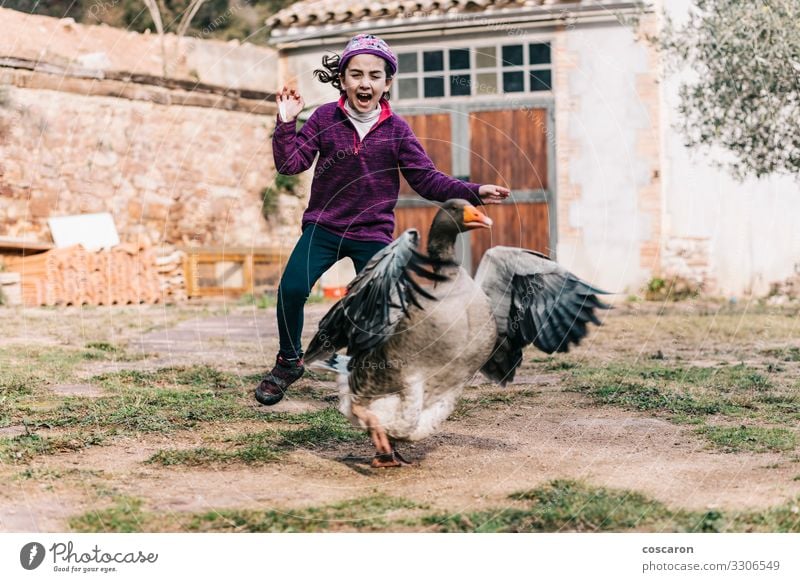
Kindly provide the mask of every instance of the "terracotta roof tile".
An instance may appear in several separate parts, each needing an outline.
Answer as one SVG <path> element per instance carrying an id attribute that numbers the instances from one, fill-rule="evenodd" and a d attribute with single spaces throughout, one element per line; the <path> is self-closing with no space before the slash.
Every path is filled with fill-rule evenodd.
<path id="1" fill-rule="evenodd" d="M 297 2 L 273 15 L 266 22 L 268 27 L 283 34 L 307 27 L 342 25 L 379 21 L 386 22 L 395 19 L 412 16 L 417 16 L 450 18 L 454 15 L 479 13 L 498 14 L 511 10 L 554 11 L 556 6 L 571 7 L 600 7 L 635 3 L 610 0 L 420 0 L 416 1 L 398 0 L 387 2 L 377 2 L 373 0 L 306 0 Z"/>

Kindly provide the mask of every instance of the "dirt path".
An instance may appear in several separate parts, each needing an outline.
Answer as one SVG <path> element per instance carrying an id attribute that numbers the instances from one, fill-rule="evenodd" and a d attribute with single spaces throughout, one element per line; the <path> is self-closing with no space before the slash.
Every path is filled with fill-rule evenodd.
<path id="1" fill-rule="evenodd" d="M 80 452 L 36 458 L 29 467 L 43 479 L 18 478 L 23 467 L 4 466 L 0 471 L 5 486 L 0 493 L 0 529 L 4 531 L 57 531 L 66 529 L 69 517 L 107 506 L 110 494 L 142 498 L 145 510 L 163 512 L 199 512 L 225 508 L 284 509 L 313 506 L 380 493 L 398 496 L 453 512 L 508 506 L 508 493 L 530 489 L 554 479 L 583 479 L 592 484 L 638 491 L 676 508 L 741 510 L 771 507 L 800 495 L 799 464 L 778 453 L 725 453 L 714 450 L 687 425 L 674 424 L 647 414 L 594 405 L 587 396 L 564 390 L 558 373 L 534 374 L 524 368 L 510 391 L 524 391 L 525 397 L 473 408 L 459 418 L 449 420 L 438 435 L 403 451 L 415 461 L 410 468 L 373 471 L 365 465 L 372 451 L 365 436 L 363 444 L 347 444 L 323 452 L 298 450 L 279 463 L 252 466 L 226 465 L 199 468 L 165 467 L 143 463 L 159 449 L 203 446 L 205 433 L 243 432 L 242 425 L 214 425 L 176 435 L 117 440 L 110 446 L 94 447 Z M 275 347 L 269 327 L 271 312 L 184 322 L 171 329 L 138 337 L 137 349 L 158 355 L 141 362 L 142 366 L 203 362 L 254 369 L 260 353 L 269 361 Z M 324 402 L 290 399 L 277 409 L 296 412 L 329 405 Z M 485 385 L 469 388 L 466 396 L 473 398 L 498 389 Z M 324 311 L 324 306 L 314 306 L 309 314 L 307 330 Z M 303 380 L 314 387 L 334 391 L 330 383 Z M 252 340 L 257 327 L 262 340 Z"/>

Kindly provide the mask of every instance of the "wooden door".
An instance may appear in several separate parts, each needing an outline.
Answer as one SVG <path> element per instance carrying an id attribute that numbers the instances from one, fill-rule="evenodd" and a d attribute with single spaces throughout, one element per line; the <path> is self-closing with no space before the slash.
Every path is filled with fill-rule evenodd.
<path id="1" fill-rule="evenodd" d="M 500 205 L 485 206 L 484 210 L 494 221 L 493 228 L 485 231 L 473 231 L 471 235 L 471 252 L 473 273 L 487 248 L 500 245 L 532 249 L 550 256 L 549 208 L 545 200 L 549 185 L 548 169 L 547 112 L 545 108 L 525 108 L 511 110 L 477 111 L 470 113 L 470 181 L 502 185 L 511 188 L 515 199 Z"/>
<path id="2" fill-rule="evenodd" d="M 471 231 L 469 235 L 471 266 L 473 273 L 487 249 L 499 245 L 527 248 L 551 255 L 550 240 L 550 219 L 547 201 L 549 194 L 548 158 L 551 145 L 548 141 L 547 109 L 539 108 L 474 111 L 469 114 L 470 153 L 468 181 L 484 184 L 493 183 L 511 188 L 514 200 L 498 205 L 483 206 L 483 210 L 494 220 L 494 226 L 488 230 Z M 452 175 L 452 145 L 454 138 L 451 113 L 404 116 L 437 168 L 442 172 Z M 422 249 L 427 245 L 427 232 L 438 207 L 417 197 L 405 181 L 401 178 L 401 198 L 396 211 L 395 237 L 408 228 L 417 228 L 422 234 Z"/>
<path id="3" fill-rule="evenodd" d="M 422 115 L 413 115 L 403 116 L 438 170 L 449 175 L 452 171 L 452 130 L 450 113 Z M 400 197 L 418 198 L 416 194 L 411 188 L 401 174 Z"/>

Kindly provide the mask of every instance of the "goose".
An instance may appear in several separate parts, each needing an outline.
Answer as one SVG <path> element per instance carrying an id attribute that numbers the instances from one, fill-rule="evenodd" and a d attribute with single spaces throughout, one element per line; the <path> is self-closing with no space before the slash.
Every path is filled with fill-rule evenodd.
<path id="1" fill-rule="evenodd" d="M 610 308 L 596 297 L 606 293 L 586 283 L 543 254 L 527 249 L 497 246 L 485 252 L 473 279 L 455 260 L 455 240 L 462 231 L 491 228 L 491 219 L 467 201 L 454 199 L 445 202 L 432 220 L 426 254 L 419 252 L 420 233 L 415 229 L 406 230 L 392 243 L 377 253 L 348 286 L 345 295 L 323 317 L 306 353 L 306 362 L 316 368 L 338 372 L 339 409 L 353 424 L 367 430 L 376 449 L 372 467 L 398 467 L 408 463 L 396 448 L 396 442 L 416 442 L 433 434 L 453 411 L 465 386 L 478 371 L 502 386 L 513 380 L 525 347 L 531 344 L 545 353 L 565 352 L 587 335 L 587 323 L 600 324 L 594 310 Z M 346 356 L 336 353 L 346 349 Z"/>

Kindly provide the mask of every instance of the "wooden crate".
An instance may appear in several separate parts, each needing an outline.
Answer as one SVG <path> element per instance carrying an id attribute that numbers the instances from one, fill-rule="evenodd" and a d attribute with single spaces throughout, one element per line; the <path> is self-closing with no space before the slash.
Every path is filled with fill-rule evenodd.
<path id="1" fill-rule="evenodd" d="M 255 294 L 277 290 L 279 280 L 292 249 L 277 247 L 257 247 L 253 248 L 241 247 L 222 248 L 208 247 L 182 248 L 185 253 L 184 262 L 186 289 L 189 297 L 240 296 L 244 294 Z"/>

